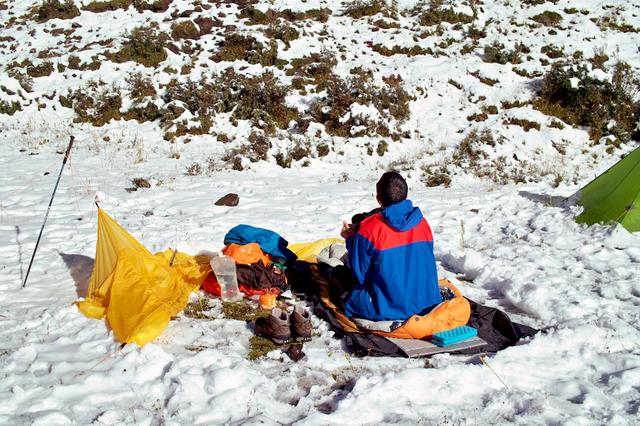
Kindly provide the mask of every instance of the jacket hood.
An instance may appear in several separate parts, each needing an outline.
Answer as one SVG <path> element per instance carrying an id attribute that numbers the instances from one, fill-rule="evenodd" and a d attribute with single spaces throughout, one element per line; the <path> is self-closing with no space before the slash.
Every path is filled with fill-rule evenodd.
<path id="1" fill-rule="evenodd" d="M 420 223 L 423 217 L 422 213 L 418 207 L 414 207 L 410 200 L 405 200 L 385 208 L 381 213 L 386 222 L 393 228 L 398 231 L 406 231 L 411 229 Z"/>

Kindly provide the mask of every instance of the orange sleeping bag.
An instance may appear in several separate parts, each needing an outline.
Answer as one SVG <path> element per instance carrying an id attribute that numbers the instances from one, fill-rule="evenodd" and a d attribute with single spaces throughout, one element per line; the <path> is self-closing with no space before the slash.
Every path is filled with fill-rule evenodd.
<path id="1" fill-rule="evenodd" d="M 471 309 L 469 302 L 464 298 L 459 290 L 447 279 L 440 279 L 438 283 L 440 287 L 447 287 L 451 289 L 456 296 L 439 304 L 427 314 L 423 316 L 417 315 L 412 316 L 399 327 L 390 332 L 376 331 L 369 331 L 373 333 L 387 337 L 407 339 L 422 339 L 439 332 L 449 330 L 461 326 L 466 325 L 470 317 Z"/>

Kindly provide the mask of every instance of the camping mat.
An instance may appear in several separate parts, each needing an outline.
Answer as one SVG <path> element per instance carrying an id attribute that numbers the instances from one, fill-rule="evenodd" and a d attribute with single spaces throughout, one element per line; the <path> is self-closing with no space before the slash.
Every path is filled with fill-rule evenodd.
<path id="1" fill-rule="evenodd" d="M 330 267 L 326 265 L 311 265 L 299 261 L 291 271 L 290 282 L 294 289 L 302 290 L 316 300 L 315 312 L 344 337 L 346 346 L 354 352 L 366 351 L 367 354 L 393 356 L 407 356 L 411 357 L 426 356 L 444 352 L 466 354 L 474 354 L 488 352 L 494 352 L 516 344 L 521 338 L 533 336 L 538 330 L 521 324 L 513 323 L 505 313 L 497 309 L 481 305 L 468 299 L 471 306 L 471 316 L 468 325 L 478 329 L 478 336 L 484 343 L 480 346 L 478 341 L 467 341 L 468 345 L 454 345 L 443 348 L 438 348 L 438 352 L 429 352 L 430 343 L 426 341 L 413 339 L 395 339 L 364 332 L 346 317 L 339 307 L 341 303 L 332 300 L 329 289 L 329 283 L 326 277 L 330 271 Z M 405 340 L 404 345 L 405 350 L 397 344 L 397 340 Z M 424 346 L 424 349 L 412 349 Z"/>
<path id="2" fill-rule="evenodd" d="M 411 358 L 424 357 L 447 352 L 456 352 L 484 346 L 488 343 L 481 338 L 476 336 L 471 339 L 453 344 L 445 347 L 441 347 L 433 344 L 426 340 L 414 339 L 386 338 L 391 342 L 395 344 L 407 357 Z"/>

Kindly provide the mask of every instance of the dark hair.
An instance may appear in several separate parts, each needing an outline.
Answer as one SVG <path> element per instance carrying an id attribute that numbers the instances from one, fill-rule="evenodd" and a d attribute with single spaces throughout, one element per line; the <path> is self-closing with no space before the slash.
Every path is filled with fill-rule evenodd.
<path id="1" fill-rule="evenodd" d="M 387 207 L 405 200 L 407 198 L 408 188 L 406 181 L 400 174 L 394 171 L 390 171 L 383 174 L 376 185 L 377 196 L 379 201 L 383 207 Z"/>

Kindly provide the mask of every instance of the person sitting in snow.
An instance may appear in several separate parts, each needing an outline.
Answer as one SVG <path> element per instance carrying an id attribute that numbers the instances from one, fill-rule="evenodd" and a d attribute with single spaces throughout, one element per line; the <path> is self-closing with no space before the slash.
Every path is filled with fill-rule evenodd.
<path id="1" fill-rule="evenodd" d="M 385 172 L 376 185 L 376 199 L 381 207 L 371 212 L 354 216 L 351 224 L 344 224 L 340 235 L 346 240 L 349 264 L 355 281 L 352 288 L 346 297 L 344 307 L 347 316 L 367 319 L 372 321 L 393 320 L 405 320 L 415 314 L 423 314 L 442 301 L 439 290 L 436 265 L 433 250 L 433 239 L 431 229 L 418 207 L 414 207 L 411 201 L 407 199 L 408 187 L 404 178 L 398 172 Z"/>

